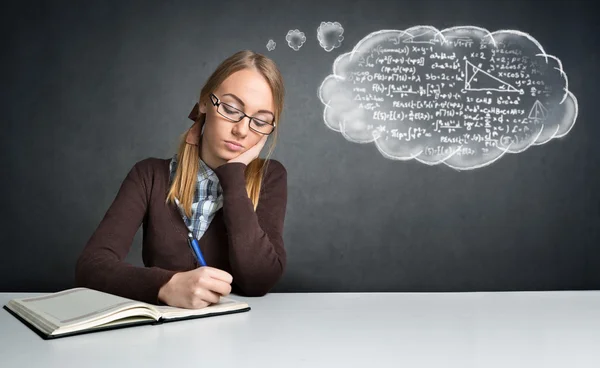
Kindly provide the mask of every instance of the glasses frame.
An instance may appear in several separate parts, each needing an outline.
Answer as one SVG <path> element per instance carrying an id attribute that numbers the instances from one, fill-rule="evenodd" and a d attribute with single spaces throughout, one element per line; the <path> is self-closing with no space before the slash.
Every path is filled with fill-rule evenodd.
<path id="1" fill-rule="evenodd" d="M 249 120 L 249 128 L 253 131 L 259 134 L 264 135 L 271 135 L 274 131 L 276 127 L 276 122 L 270 123 L 265 121 L 248 115 L 244 112 L 239 109 L 224 102 L 221 102 L 219 98 L 215 94 L 211 93 L 210 95 L 210 99 L 213 106 L 217 107 L 217 112 L 222 116 L 228 120 L 236 123 L 242 121 L 246 116 Z M 226 105 L 230 109 L 237 111 L 241 114 L 241 118 L 238 120 L 231 119 L 231 118 L 222 114 L 219 110 L 219 105 Z M 251 125 L 252 119 L 268 125 L 271 125 L 273 129 L 272 129 L 270 133 L 264 133 L 254 129 Z"/>

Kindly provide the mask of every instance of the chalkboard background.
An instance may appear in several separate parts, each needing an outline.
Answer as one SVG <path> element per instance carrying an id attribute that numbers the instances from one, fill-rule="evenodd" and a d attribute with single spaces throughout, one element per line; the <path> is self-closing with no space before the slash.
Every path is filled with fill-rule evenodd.
<path id="1" fill-rule="evenodd" d="M 597 118 L 598 25 L 589 1 L 484 1 L 259 1 L 115 1 L 5 2 L 2 11 L 3 42 L 2 55 L 2 178 L 0 291 L 54 291 L 72 286 L 75 260 L 112 201 L 126 173 L 136 161 L 149 157 L 171 157 L 179 136 L 192 123 L 186 118 L 204 81 L 221 60 L 240 49 L 251 49 L 271 56 L 280 66 L 288 91 L 279 140 L 274 156 L 288 168 L 289 198 L 284 237 L 288 254 L 287 272 L 274 291 L 473 291 L 584 289 L 600 289 L 600 125 Z M 462 173 L 443 165 L 430 166 L 414 161 L 394 161 L 383 158 L 372 144 L 354 144 L 325 126 L 317 89 L 339 54 L 350 51 L 366 34 L 383 29 L 404 29 L 417 25 L 430 25 L 440 29 L 460 25 L 475 25 L 489 30 L 514 29 L 532 34 L 548 52 L 560 58 L 580 108 L 576 124 L 566 137 L 502 158 L 488 167 Z M 328 53 L 319 46 L 315 32 L 321 21 L 340 22 L 345 29 L 342 46 Z M 291 29 L 303 31 L 308 39 L 297 52 L 286 45 L 285 35 Z M 141 266 L 139 231 L 127 260 Z M 270 38 L 278 44 L 272 52 L 265 47 Z"/>

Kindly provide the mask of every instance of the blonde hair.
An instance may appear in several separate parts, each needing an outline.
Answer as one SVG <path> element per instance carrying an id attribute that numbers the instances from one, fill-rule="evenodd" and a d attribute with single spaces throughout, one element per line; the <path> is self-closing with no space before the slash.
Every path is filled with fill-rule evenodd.
<path id="1" fill-rule="evenodd" d="M 242 50 L 232 55 L 223 61 L 210 76 L 201 90 L 199 104 L 209 101 L 209 95 L 215 91 L 225 79 L 235 72 L 248 68 L 253 68 L 261 74 L 270 86 L 273 97 L 274 107 L 274 120 L 278 125 L 283 108 L 285 91 L 281 74 L 275 63 L 269 58 L 261 54 L 248 50 Z M 173 181 L 167 196 L 167 203 L 175 203 L 175 198 L 178 199 L 187 216 L 191 216 L 191 206 L 197 183 L 197 177 L 200 155 L 200 144 L 194 145 L 186 142 L 187 131 L 182 136 L 179 145 L 177 157 L 177 166 Z M 256 158 L 247 165 L 245 172 L 246 191 L 253 204 L 255 211 L 257 207 L 262 183 L 262 178 L 266 168 L 267 161 L 274 149 L 277 139 L 279 129 L 277 127 L 271 135 L 271 142 L 266 159 Z M 199 112 L 198 120 L 203 126 L 206 115 Z"/>

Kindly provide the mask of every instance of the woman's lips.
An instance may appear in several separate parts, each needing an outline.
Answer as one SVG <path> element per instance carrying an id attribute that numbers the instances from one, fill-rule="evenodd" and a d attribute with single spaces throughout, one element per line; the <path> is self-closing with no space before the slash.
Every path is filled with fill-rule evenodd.
<path id="1" fill-rule="evenodd" d="M 231 141 L 225 141 L 225 147 L 231 151 L 238 152 L 242 150 L 243 148 L 243 146 Z"/>

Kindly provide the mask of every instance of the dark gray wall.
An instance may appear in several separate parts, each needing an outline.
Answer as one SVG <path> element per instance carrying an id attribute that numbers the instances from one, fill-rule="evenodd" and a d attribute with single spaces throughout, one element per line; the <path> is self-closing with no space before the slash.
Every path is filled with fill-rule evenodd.
<path id="1" fill-rule="evenodd" d="M 52 291 L 72 286 L 75 259 L 112 201 L 125 174 L 136 161 L 150 156 L 171 157 L 180 134 L 191 125 L 186 118 L 205 79 L 221 60 L 240 49 L 251 49 L 270 55 L 281 67 L 288 91 L 279 144 L 274 154 L 289 171 L 289 198 L 285 234 L 289 262 L 286 273 L 276 291 L 434 291 L 596 289 L 600 288 L 600 125 L 596 116 L 598 75 L 598 24 L 588 1 L 486 1 L 263 1 L 111 2 L 78 1 L 16 2 L 2 5 L 3 50 L 2 55 L 2 177 L 0 291 Z M 416 25 L 430 25 L 440 29 L 457 25 L 476 25 L 490 30 L 517 29 L 533 35 L 549 53 L 559 57 L 569 78 L 569 89 L 578 97 L 580 112 L 573 130 L 565 137 L 514 155 L 507 155 L 490 166 L 462 173 L 442 165 L 428 166 L 415 161 L 402 162 L 384 159 L 374 146 L 354 144 L 326 128 L 316 88 L 330 72 L 336 55 L 349 51 L 365 34 L 382 29 L 404 29 Z M 339 21 L 345 28 L 343 46 L 328 53 L 318 45 L 315 32 L 321 21 Z M 298 52 L 285 45 L 285 33 L 298 27 L 308 39 Z M 139 232 L 127 261 L 141 265 Z M 278 47 L 270 53 L 265 46 L 271 37 Z"/>

